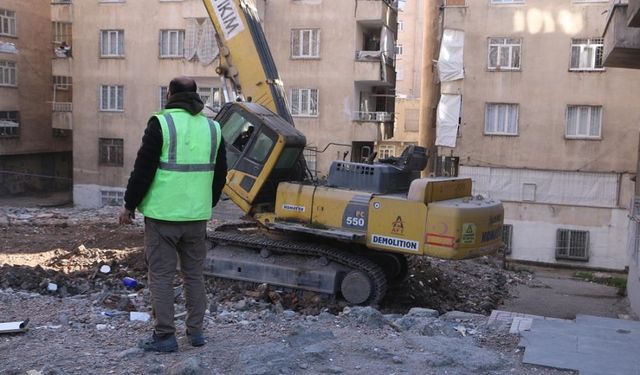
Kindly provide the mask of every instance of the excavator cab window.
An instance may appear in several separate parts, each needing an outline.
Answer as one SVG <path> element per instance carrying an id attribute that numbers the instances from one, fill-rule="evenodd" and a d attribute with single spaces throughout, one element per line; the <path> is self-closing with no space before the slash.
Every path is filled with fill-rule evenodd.
<path id="1" fill-rule="evenodd" d="M 238 113 L 232 113 L 230 117 L 226 120 L 222 129 L 222 135 L 226 143 L 227 157 L 227 163 L 229 168 L 233 167 L 239 158 L 242 152 L 249 141 L 253 132 L 255 129 L 255 125 L 254 125 Z"/>

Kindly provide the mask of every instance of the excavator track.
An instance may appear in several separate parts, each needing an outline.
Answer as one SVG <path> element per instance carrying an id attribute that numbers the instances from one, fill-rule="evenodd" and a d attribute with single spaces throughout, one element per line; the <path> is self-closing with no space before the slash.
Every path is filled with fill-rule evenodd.
<path id="1" fill-rule="evenodd" d="M 358 288 L 358 275 L 364 274 L 368 279 L 370 291 L 365 301 L 357 303 L 367 305 L 375 305 L 379 303 L 386 293 L 387 287 L 387 279 L 383 270 L 378 264 L 364 256 L 353 253 L 326 245 L 300 242 L 293 240 L 284 240 L 272 239 L 263 235 L 221 231 L 217 230 L 209 233 L 207 238 L 215 244 L 228 245 L 254 249 L 257 253 L 266 249 L 271 253 L 288 254 L 317 258 L 322 257 L 354 270 L 346 275 L 343 281 L 342 289 L 343 293 L 346 288 Z M 343 285 L 349 282 L 354 281 L 353 285 Z"/>

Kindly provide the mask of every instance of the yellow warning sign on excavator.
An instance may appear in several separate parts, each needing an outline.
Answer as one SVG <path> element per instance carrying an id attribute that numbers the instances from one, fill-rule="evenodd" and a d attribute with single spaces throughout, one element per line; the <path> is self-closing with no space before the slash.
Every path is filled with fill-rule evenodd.
<path id="1" fill-rule="evenodd" d="M 464 223 L 462 227 L 462 231 L 461 242 L 464 244 L 471 244 L 475 243 L 476 231 L 476 225 L 473 223 Z"/>

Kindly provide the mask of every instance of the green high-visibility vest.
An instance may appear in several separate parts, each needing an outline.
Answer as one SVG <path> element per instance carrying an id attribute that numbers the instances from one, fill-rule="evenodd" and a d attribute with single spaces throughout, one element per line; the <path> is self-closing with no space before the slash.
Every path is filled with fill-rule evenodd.
<path id="1" fill-rule="evenodd" d="M 153 181 L 138 209 L 146 217 L 168 221 L 185 221 L 210 220 L 212 213 L 212 187 L 217 153 L 221 140 L 220 126 L 217 122 L 207 119 L 203 114 L 193 115 L 182 109 L 168 109 L 155 114 L 162 129 L 163 143 L 159 164 Z"/>

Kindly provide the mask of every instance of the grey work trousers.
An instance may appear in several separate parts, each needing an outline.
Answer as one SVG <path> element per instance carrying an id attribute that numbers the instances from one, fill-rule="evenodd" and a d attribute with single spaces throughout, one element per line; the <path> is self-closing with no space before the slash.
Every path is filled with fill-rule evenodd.
<path id="1" fill-rule="evenodd" d="M 203 274 L 203 269 L 206 252 L 206 221 L 180 222 L 169 222 L 145 218 L 145 255 L 148 268 L 148 283 L 151 293 L 153 310 L 155 317 L 155 335 L 162 336 L 175 334 L 174 315 L 174 295 L 173 282 L 177 266 L 177 260 L 179 255 L 181 273 L 183 278 L 187 313 L 186 325 L 188 334 L 195 334 L 202 333 L 203 321 L 207 303 Z"/>

